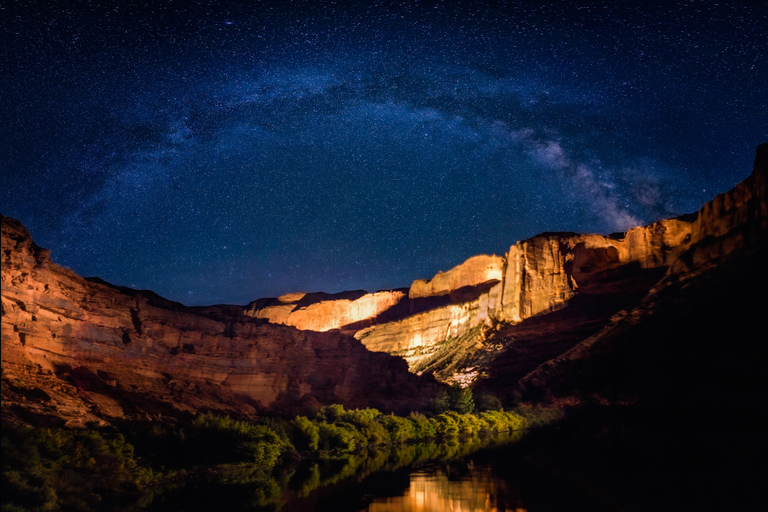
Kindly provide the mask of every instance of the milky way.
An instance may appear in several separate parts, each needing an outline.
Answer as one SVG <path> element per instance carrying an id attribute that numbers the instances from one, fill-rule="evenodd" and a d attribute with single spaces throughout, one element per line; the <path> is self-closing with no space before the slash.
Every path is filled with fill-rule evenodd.
<path id="1" fill-rule="evenodd" d="M 39 244 L 52 250 L 54 261 L 85 275 L 136 288 L 147 288 L 187 304 L 238 303 L 294 291 L 374 290 L 405 286 L 480 253 L 503 253 L 511 244 L 544 231 L 613 232 L 691 211 L 748 175 L 756 145 L 768 139 L 768 8 L 752 3 L 692 1 L 641 7 L 614 2 L 511 2 L 503 7 L 484 3 L 406 2 L 400 4 L 351 2 L 260 2 L 256 7 L 222 2 L 172 2 L 153 10 L 138 3 L 17 3 L 3 8 L 1 77 L 2 129 L 0 212 L 23 221 Z"/>

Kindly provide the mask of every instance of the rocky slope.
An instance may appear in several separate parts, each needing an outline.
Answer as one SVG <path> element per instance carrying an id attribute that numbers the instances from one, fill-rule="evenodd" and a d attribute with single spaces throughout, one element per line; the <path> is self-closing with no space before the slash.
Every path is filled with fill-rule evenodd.
<path id="1" fill-rule="evenodd" d="M 52 262 L 48 251 L 36 245 L 21 222 L 2 216 L 2 384 L 3 412 L 30 421 L 62 421 L 73 425 L 124 418 L 188 414 L 203 410 L 218 410 L 241 416 L 253 416 L 267 409 L 290 412 L 309 406 L 337 402 L 350 406 L 376 405 L 384 409 L 406 409 L 425 405 L 437 389 L 434 383 L 410 374 L 402 359 L 368 351 L 357 339 L 341 333 L 303 331 L 245 316 L 239 306 L 191 308 L 164 299 L 151 292 L 116 287 L 96 279 L 87 280 Z"/>
<path id="2" fill-rule="evenodd" d="M 749 411 L 759 403 L 766 383 L 764 368 L 768 360 L 763 342 L 764 316 L 768 302 L 764 293 L 768 285 L 768 210 L 768 143 L 758 147 L 753 174 L 731 191 L 718 196 L 699 211 L 693 221 L 692 246 L 672 263 L 668 273 L 641 301 L 617 315 L 601 330 L 523 377 L 515 388 L 524 399 L 575 403 L 592 400 L 613 402 L 638 401 L 684 408 L 738 407 Z"/>

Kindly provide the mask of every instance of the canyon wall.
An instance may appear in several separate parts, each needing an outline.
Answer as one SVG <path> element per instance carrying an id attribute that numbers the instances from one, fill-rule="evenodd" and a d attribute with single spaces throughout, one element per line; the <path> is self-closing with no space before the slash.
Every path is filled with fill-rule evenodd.
<path id="1" fill-rule="evenodd" d="M 406 295 L 404 291 L 394 290 L 371 293 L 359 292 L 349 292 L 335 295 L 302 293 L 287 294 L 275 299 L 263 299 L 253 302 L 246 306 L 245 313 L 250 316 L 267 320 L 270 322 L 293 326 L 303 330 L 325 331 L 353 326 L 359 327 L 363 324 L 371 325 L 375 318 L 399 303 Z M 340 295 L 348 296 L 336 298 Z"/>
<path id="2" fill-rule="evenodd" d="M 446 298 L 448 303 L 390 322 L 376 324 L 356 332 L 355 336 L 371 350 L 394 353 L 405 357 L 411 367 L 428 357 L 442 346 L 481 325 L 488 331 L 502 324 L 514 324 L 534 316 L 552 312 L 566 306 L 582 285 L 604 272 L 630 264 L 645 268 L 666 267 L 689 248 L 695 239 L 693 235 L 694 223 L 684 219 L 670 219 L 610 236 L 568 233 L 545 233 L 513 245 L 504 256 L 477 256 L 447 272 L 441 273 L 429 281 L 417 280 L 410 289 L 409 298 L 425 301 L 429 299 Z M 483 284 L 491 284 L 488 288 L 471 300 L 462 301 L 460 292 Z"/>
<path id="3" fill-rule="evenodd" d="M 465 287 L 473 287 L 491 282 L 498 282 L 502 280 L 505 263 L 504 258 L 494 255 L 478 255 L 470 258 L 447 272 L 440 272 L 430 280 L 424 280 L 420 279 L 413 282 L 408 293 L 409 298 L 414 299 L 439 296 L 448 296 Z"/>
<path id="4" fill-rule="evenodd" d="M 716 197 L 691 216 L 688 250 L 669 262 L 669 271 L 642 300 L 617 314 L 599 331 L 522 377 L 515 385 L 516 392 L 526 400 L 571 404 L 589 402 L 662 404 L 670 410 L 695 410 L 709 416 L 713 404 L 728 412 L 720 415 L 731 422 L 734 413 L 754 416 L 759 393 L 765 388 L 765 350 L 762 336 L 766 307 L 765 290 L 768 284 L 768 143 L 758 146 L 752 174 L 733 189 Z"/>
<path id="5" fill-rule="evenodd" d="M 35 414 L 57 417 L 71 424 L 114 418 L 140 418 L 155 414 L 175 414 L 214 410 L 251 417 L 266 409 L 291 412 L 302 407 L 337 402 L 353 407 L 376 405 L 387 410 L 407 409 L 426 405 L 437 386 L 409 373 L 402 359 L 367 351 L 356 338 L 337 332 L 304 331 L 245 316 L 239 306 L 191 308 L 164 299 L 151 292 L 119 288 L 97 280 L 87 280 L 52 262 L 48 251 L 36 246 L 21 222 L 2 216 L 2 374 L 4 411 L 36 404 Z"/>
<path id="6" fill-rule="evenodd" d="M 712 260 L 722 253 L 734 250 L 756 236 L 752 219 L 761 218 L 757 228 L 765 230 L 765 174 L 757 171 L 732 190 L 716 197 L 694 213 L 609 235 L 562 233 L 545 233 L 512 245 L 504 256 L 488 255 L 475 256 L 450 270 L 438 273 L 432 280 L 414 280 L 406 296 L 387 292 L 360 296 L 355 302 L 377 303 L 377 307 L 351 309 L 347 301 L 320 302 L 302 309 L 275 303 L 251 310 L 250 314 L 305 329 L 325 330 L 347 326 L 370 349 L 404 356 L 412 367 L 450 340 L 460 337 L 477 326 L 483 326 L 483 332 L 557 310 L 566 306 L 582 287 L 609 271 L 631 266 L 642 269 L 669 268 L 671 272 L 683 272 Z M 342 321 L 332 321 L 335 310 L 343 310 Z M 721 239 L 730 232 L 727 242 Z"/>

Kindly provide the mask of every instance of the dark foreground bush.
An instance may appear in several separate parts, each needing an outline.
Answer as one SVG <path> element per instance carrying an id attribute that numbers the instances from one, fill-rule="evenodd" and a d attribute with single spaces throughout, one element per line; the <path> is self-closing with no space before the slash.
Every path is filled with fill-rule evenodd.
<path id="1" fill-rule="evenodd" d="M 213 464 L 246 462 L 265 467 L 274 466 L 284 446 L 283 442 L 276 433 L 267 427 L 233 419 L 229 417 L 206 414 L 197 417 L 193 422 L 184 432 L 184 443 L 193 456 L 196 463 L 201 464 Z"/>
<path id="2" fill-rule="evenodd" d="M 2 433 L 2 494 L 3 510 L 73 510 L 90 511 L 119 509 L 121 503 L 128 497 L 138 495 L 136 463 L 133 457 L 133 448 L 120 433 L 104 433 L 92 430 L 39 429 L 3 424 Z"/>

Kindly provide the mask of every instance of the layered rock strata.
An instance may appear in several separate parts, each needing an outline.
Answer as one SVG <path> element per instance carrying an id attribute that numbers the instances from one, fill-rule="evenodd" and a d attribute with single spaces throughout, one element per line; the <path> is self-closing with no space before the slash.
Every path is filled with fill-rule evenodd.
<path id="1" fill-rule="evenodd" d="M 401 290 L 373 292 L 347 292 L 333 295 L 318 293 L 297 293 L 287 294 L 275 299 L 261 299 L 253 302 L 246 306 L 245 313 L 250 316 L 267 320 L 270 322 L 293 326 L 303 330 L 324 331 L 353 327 L 358 329 L 364 326 L 371 325 L 378 316 L 398 304 L 407 294 Z"/>
<path id="2" fill-rule="evenodd" d="M 633 228 L 627 232 L 608 236 L 570 233 L 545 233 L 513 245 L 503 257 L 483 256 L 486 261 L 495 261 L 494 272 L 476 272 L 476 279 L 455 280 L 457 289 L 450 289 L 443 276 L 460 274 L 462 265 L 429 281 L 417 281 L 410 298 L 423 300 L 455 296 L 457 291 L 486 284 L 491 285 L 471 301 L 452 302 L 392 322 L 377 324 L 359 331 L 355 334 L 369 349 L 402 355 L 413 368 L 440 349 L 478 326 L 483 326 L 486 333 L 508 324 L 516 324 L 535 316 L 550 313 L 566 306 L 581 288 L 607 271 L 631 264 L 647 269 L 666 267 L 689 248 L 694 239 L 692 222 L 681 218 L 661 221 L 645 227 Z M 483 345 L 485 335 L 478 337 L 478 347 Z M 439 286 L 431 285 L 436 280 Z"/>
<path id="3" fill-rule="evenodd" d="M 61 418 L 72 424 L 101 419 L 145 417 L 154 414 L 192 413 L 203 410 L 216 410 L 249 417 L 267 408 L 291 412 L 301 406 L 336 402 L 355 407 L 375 404 L 385 409 L 407 409 L 427 404 L 436 386 L 409 373 L 402 359 L 368 351 L 357 339 L 341 333 L 303 331 L 245 316 L 239 306 L 191 308 L 164 299 L 151 292 L 119 288 L 97 280 L 87 280 L 52 262 L 48 251 L 37 246 L 19 221 L 2 216 L 2 374 L 4 412 L 18 409 L 21 414 L 35 404 L 34 414 Z"/>

